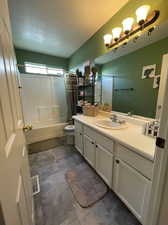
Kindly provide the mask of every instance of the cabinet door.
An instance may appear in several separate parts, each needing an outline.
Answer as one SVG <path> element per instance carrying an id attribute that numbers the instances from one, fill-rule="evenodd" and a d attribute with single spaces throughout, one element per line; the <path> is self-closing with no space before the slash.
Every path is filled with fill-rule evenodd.
<path id="1" fill-rule="evenodd" d="M 107 150 L 101 146 L 100 145 L 96 145 L 96 170 L 98 173 L 104 180 L 109 186 L 110 187 L 112 187 L 112 178 L 113 162 L 113 157 L 112 153 L 111 153 Z"/>
<path id="2" fill-rule="evenodd" d="M 89 136 L 84 135 L 84 156 L 85 158 L 89 163 L 92 167 L 95 167 L 95 144 L 93 140 L 88 137 Z"/>
<path id="3" fill-rule="evenodd" d="M 81 132 L 75 131 L 75 146 L 78 151 L 83 155 L 83 134 Z"/>
<path id="4" fill-rule="evenodd" d="M 151 181 L 150 181 L 134 169 L 126 164 L 121 160 L 116 159 L 115 161 L 115 165 L 114 180 L 113 179 L 114 185 L 114 189 L 117 194 L 133 213 L 140 221 L 142 225 L 145 220 L 146 212 L 147 211 L 150 194 L 151 186 Z"/>

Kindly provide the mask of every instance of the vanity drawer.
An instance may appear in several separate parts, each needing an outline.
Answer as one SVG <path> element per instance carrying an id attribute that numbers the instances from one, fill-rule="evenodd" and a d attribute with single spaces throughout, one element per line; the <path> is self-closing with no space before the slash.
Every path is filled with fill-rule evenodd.
<path id="1" fill-rule="evenodd" d="M 80 133 L 83 133 L 83 124 L 75 120 L 75 130 Z"/>
<path id="2" fill-rule="evenodd" d="M 98 144 L 105 148 L 107 150 L 111 152 L 112 154 L 113 152 L 113 147 L 114 145 L 113 140 L 110 139 L 106 137 L 102 134 L 101 134 L 98 132 L 97 132 L 94 130 L 86 126 L 84 126 L 84 134 L 88 136 L 96 142 L 96 144 Z"/>
<path id="3" fill-rule="evenodd" d="M 96 138 L 96 132 L 92 129 L 87 126 L 84 126 L 84 134 L 91 138 L 95 140 Z"/>
<path id="4" fill-rule="evenodd" d="M 116 150 L 118 158 L 125 162 L 134 168 L 146 177 L 150 179 L 150 180 L 152 179 L 153 171 L 153 166 L 154 166 L 153 162 L 147 159 L 146 159 L 138 154 L 127 148 L 119 144 L 116 144 Z"/>

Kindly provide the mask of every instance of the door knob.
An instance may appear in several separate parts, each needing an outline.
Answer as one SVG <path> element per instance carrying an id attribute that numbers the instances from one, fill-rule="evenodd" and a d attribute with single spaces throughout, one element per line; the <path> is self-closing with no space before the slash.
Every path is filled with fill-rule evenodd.
<path id="1" fill-rule="evenodd" d="M 24 133 L 25 132 L 29 132 L 28 131 L 32 130 L 32 125 L 25 125 L 23 128 Z"/>
<path id="2" fill-rule="evenodd" d="M 118 164 L 121 162 L 117 159 L 116 162 Z"/>

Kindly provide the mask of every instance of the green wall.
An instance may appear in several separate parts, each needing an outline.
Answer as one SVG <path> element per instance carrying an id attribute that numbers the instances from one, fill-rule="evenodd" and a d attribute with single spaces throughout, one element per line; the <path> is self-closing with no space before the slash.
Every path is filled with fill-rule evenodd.
<path id="1" fill-rule="evenodd" d="M 121 21 L 127 17 L 132 16 L 135 18 L 135 12 L 138 7 L 145 4 L 149 4 L 151 6 L 151 10 L 156 9 L 160 10 L 161 13 L 159 18 L 156 23 L 159 23 L 168 19 L 168 12 L 167 14 L 168 8 L 168 1 L 166 0 L 131 0 L 116 14 L 104 25 L 87 41 L 73 54 L 70 58 L 69 68 L 71 69 L 88 60 L 93 60 L 97 57 L 104 54 L 108 51 L 110 51 L 105 48 L 103 41 L 103 36 L 107 33 L 111 33 L 112 28 L 116 27 L 117 26 L 121 26 Z"/>
<path id="2" fill-rule="evenodd" d="M 107 73 L 116 73 L 124 78 L 120 79 L 116 79 L 116 84 L 118 88 L 127 87 L 134 87 L 135 91 L 131 92 L 123 93 L 116 92 L 114 98 L 113 109 L 119 111 L 126 111 L 124 112 L 132 111 L 136 114 L 152 117 L 154 117 L 155 113 L 155 109 L 157 98 L 158 90 L 152 88 L 153 83 L 153 79 L 145 80 L 141 80 L 142 67 L 145 65 L 157 64 L 157 73 L 160 73 L 160 69 L 162 54 L 168 52 L 168 38 L 148 46 L 144 48 L 134 52 L 126 56 L 124 56 L 104 65 L 103 64 L 102 72 L 106 74 Z M 87 41 L 68 59 L 64 58 L 47 55 L 24 50 L 16 49 L 16 56 L 18 64 L 24 64 L 25 61 L 36 63 L 42 63 L 59 68 L 68 69 L 74 68 L 88 60 L 92 61 L 96 58 L 110 51 L 105 48 L 103 41 L 103 36 L 107 33 L 111 33 L 111 29 L 117 26 L 121 26 L 121 21 L 127 17 L 131 16 L 135 18 L 135 12 L 138 7 L 144 4 L 148 4 L 151 6 L 151 10 L 156 9 L 160 10 L 160 16 L 156 23 L 157 24 L 168 19 L 168 15 L 167 11 L 168 7 L 168 0 L 129 0 L 127 4 L 104 25 Z M 20 72 L 24 72 L 22 69 Z"/>
<path id="3" fill-rule="evenodd" d="M 162 58 L 163 54 L 168 53 L 168 38 L 164 39 L 134 52 L 105 64 L 102 67 L 102 74 L 107 75 L 105 74 L 109 74 L 116 75 L 122 78 L 115 78 L 115 88 L 134 88 L 134 91 L 114 91 L 113 104 L 113 110 L 115 111 L 126 112 L 133 111 L 134 114 L 140 115 L 148 117 L 155 117 L 156 103 L 157 101 L 158 89 L 153 89 L 153 79 L 141 79 L 142 71 L 143 66 L 149 65 L 156 64 L 156 74 L 158 75 L 160 74 Z"/>
<path id="4" fill-rule="evenodd" d="M 24 62 L 29 62 L 42 64 L 46 64 L 48 66 L 52 66 L 57 68 L 61 68 L 67 70 L 68 70 L 68 67 L 69 59 L 65 58 L 59 57 L 43 54 L 30 51 L 19 49 L 16 48 L 15 51 L 18 65 L 19 64 L 24 65 Z M 25 72 L 23 68 L 22 69 L 20 66 L 19 71 L 24 73 Z"/>

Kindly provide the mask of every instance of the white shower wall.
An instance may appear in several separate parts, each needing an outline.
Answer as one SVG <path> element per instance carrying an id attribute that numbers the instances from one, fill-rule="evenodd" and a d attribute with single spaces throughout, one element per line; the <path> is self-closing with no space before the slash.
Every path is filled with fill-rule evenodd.
<path id="1" fill-rule="evenodd" d="M 22 93 L 23 115 L 24 113 L 25 124 L 30 124 L 34 127 L 41 127 L 49 125 L 52 125 L 56 123 L 63 123 L 67 121 L 67 105 L 65 87 L 64 82 L 64 78 L 62 77 L 47 76 L 27 74 L 21 74 Z"/>

